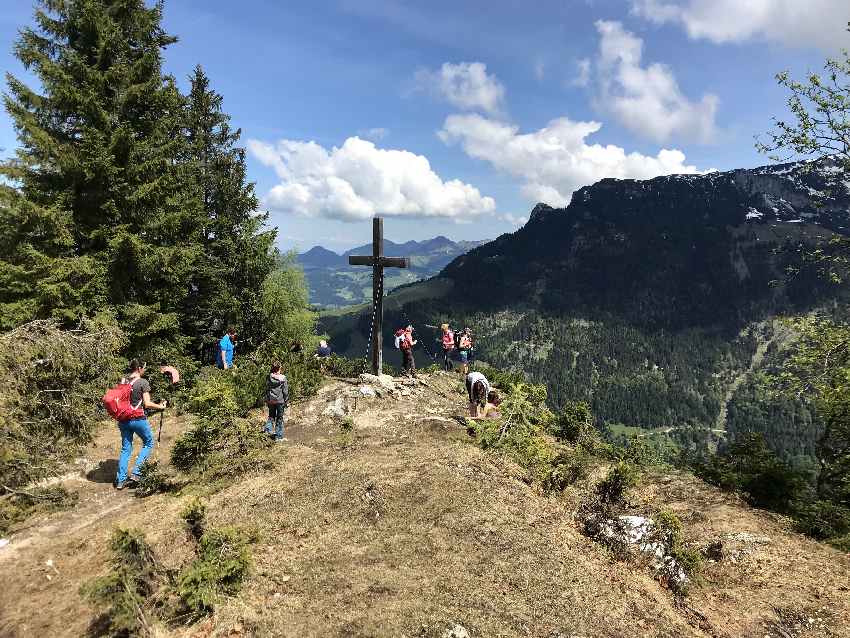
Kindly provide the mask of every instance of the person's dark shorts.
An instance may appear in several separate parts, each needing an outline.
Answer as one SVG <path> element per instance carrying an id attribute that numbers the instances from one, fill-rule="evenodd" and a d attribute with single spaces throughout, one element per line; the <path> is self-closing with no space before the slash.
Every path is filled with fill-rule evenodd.
<path id="1" fill-rule="evenodd" d="M 465 364 L 468 363 L 469 359 L 469 351 L 467 350 L 460 350 L 459 353 L 460 362 Z"/>

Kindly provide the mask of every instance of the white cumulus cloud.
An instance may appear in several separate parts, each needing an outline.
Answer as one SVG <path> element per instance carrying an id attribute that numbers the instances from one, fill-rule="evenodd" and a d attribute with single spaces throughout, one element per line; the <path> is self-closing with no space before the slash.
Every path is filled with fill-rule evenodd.
<path id="1" fill-rule="evenodd" d="M 600 90 L 599 104 L 629 130 L 657 142 L 665 142 L 676 136 L 704 143 L 712 141 L 716 135 L 715 117 L 719 100 L 715 95 L 707 94 L 695 103 L 683 95 L 671 70 L 662 64 L 655 63 L 645 67 L 641 66 L 643 41 L 624 29 L 619 22 L 599 20 L 595 23 L 600 36 L 600 47 L 596 65 Z"/>
<path id="2" fill-rule="evenodd" d="M 683 26 L 691 38 L 708 40 L 717 43 L 741 42 L 753 39 L 776 42 L 791 47 L 813 47 L 833 51 L 848 45 L 847 24 L 850 19 L 850 2 L 842 0 L 632 0 L 632 12 L 658 24 L 677 23 Z"/>
<path id="3" fill-rule="evenodd" d="M 281 140 L 274 145 L 256 140 L 247 140 L 248 149 L 260 162 L 275 169 L 280 181 L 264 198 L 264 204 L 272 210 L 315 217 L 324 217 L 349 221 L 363 220 L 378 214 L 386 216 L 468 218 L 495 211 L 495 201 L 490 197 L 484 196 L 473 186 L 455 179 L 444 181 L 433 171 L 427 158 L 404 150 L 378 149 L 373 142 L 350 136 L 341 146 L 328 149 L 312 141 Z"/>
<path id="4" fill-rule="evenodd" d="M 486 64 L 479 62 L 462 62 L 458 64 L 444 63 L 439 70 L 420 69 L 414 75 L 415 90 L 427 92 L 440 97 L 456 107 L 465 110 L 480 110 L 494 114 L 501 112 L 505 89 L 495 76 L 488 74 Z"/>
<path id="5" fill-rule="evenodd" d="M 699 172 L 695 166 L 685 164 L 685 156 L 681 151 L 664 149 L 654 156 L 626 152 L 623 148 L 611 145 L 589 144 L 585 139 L 602 128 L 599 122 L 577 122 L 564 117 L 553 120 L 545 127 L 532 133 L 520 133 L 517 126 L 474 114 L 455 114 L 448 117 L 438 135 L 446 144 L 459 143 L 469 156 L 489 162 L 499 170 L 523 180 L 522 193 L 531 201 L 542 201 L 554 206 L 566 205 L 576 189 L 607 177 L 644 179 L 666 174 Z"/>

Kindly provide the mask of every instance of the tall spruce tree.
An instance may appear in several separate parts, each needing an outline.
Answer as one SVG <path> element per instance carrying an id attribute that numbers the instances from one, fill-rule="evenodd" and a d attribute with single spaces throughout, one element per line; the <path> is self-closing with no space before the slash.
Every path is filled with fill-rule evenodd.
<path id="1" fill-rule="evenodd" d="M 0 313 L 4 327 L 37 317 L 59 317 L 68 323 L 104 307 L 114 308 L 131 340 L 130 349 L 155 354 L 180 343 L 180 314 L 190 289 L 191 271 L 205 248 L 200 241 L 203 214 L 182 158 L 188 155 L 183 123 L 185 102 L 171 78 L 162 73 L 162 50 L 177 40 L 162 29 L 162 3 L 148 8 L 143 0 L 39 0 L 35 15 L 36 27 L 22 30 L 14 51 L 18 59 L 40 80 L 40 91 L 7 74 L 8 90 L 3 99 L 16 128 L 19 144 L 16 158 L 0 167 L 7 180 L 0 193 Z"/>
<path id="2" fill-rule="evenodd" d="M 189 163 L 197 196 L 202 203 L 204 221 L 202 231 L 203 257 L 195 266 L 190 296 L 186 298 L 185 332 L 196 336 L 198 341 L 209 341 L 220 335 L 226 324 L 237 325 L 243 338 L 256 343 L 262 335 L 263 318 L 258 309 L 263 281 L 275 265 L 274 244 L 276 230 L 263 230 L 268 215 L 257 213 L 258 201 L 254 191 L 254 184 L 246 181 L 245 149 L 237 146 L 242 130 L 230 128 L 230 118 L 222 109 L 222 96 L 211 89 L 209 79 L 199 64 L 191 77 L 191 85 L 186 112 L 186 132 L 189 144 Z"/>

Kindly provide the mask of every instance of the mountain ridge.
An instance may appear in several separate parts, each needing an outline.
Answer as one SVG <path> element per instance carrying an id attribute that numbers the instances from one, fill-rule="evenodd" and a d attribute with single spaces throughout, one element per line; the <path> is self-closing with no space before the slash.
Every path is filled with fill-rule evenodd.
<path id="1" fill-rule="evenodd" d="M 728 409 L 739 432 L 743 414 L 764 414 L 748 426 L 764 434 L 782 458 L 809 466 L 820 427 L 805 405 L 788 406 L 780 416 L 757 396 L 748 380 L 762 371 L 759 352 L 774 343 L 777 329 L 770 319 L 782 313 L 803 313 L 842 295 L 811 266 L 799 263 L 799 247 L 842 234 L 850 225 L 850 181 L 831 162 L 785 164 L 698 175 L 663 176 L 649 180 L 606 179 L 576 191 L 568 207 L 535 206 L 526 225 L 454 259 L 434 280 L 410 285 L 388 297 L 385 323 L 400 326 L 407 316 L 419 327 L 444 323 L 473 327 L 477 335 L 477 357 L 498 367 L 522 371 L 533 381 L 546 384 L 554 408 L 575 400 L 586 401 L 611 437 L 635 433 L 651 438 L 667 451 L 682 447 L 703 449 L 722 446 L 725 434 L 715 431 L 722 409 Z M 341 352 L 363 355 L 369 318 L 360 317 L 352 337 L 352 319 L 328 320 L 325 325 Z M 786 276 L 787 267 L 803 267 L 792 279 Z M 388 349 L 386 359 L 395 363 L 397 354 Z M 426 329 L 422 339 L 429 343 L 433 337 Z"/>
<path id="2" fill-rule="evenodd" d="M 349 266 L 347 260 L 350 255 L 368 255 L 372 253 L 371 243 L 345 250 L 341 255 L 318 245 L 297 256 L 297 262 L 303 267 L 310 292 L 311 303 L 322 306 L 333 307 L 361 303 L 371 298 L 371 270 Z M 400 286 L 434 276 L 455 257 L 485 242 L 482 241 L 454 241 L 442 235 L 424 240 L 408 240 L 400 244 L 388 239 L 384 239 L 384 255 L 390 257 L 410 257 L 410 269 L 389 269 L 385 271 L 385 288 L 388 292 Z"/>

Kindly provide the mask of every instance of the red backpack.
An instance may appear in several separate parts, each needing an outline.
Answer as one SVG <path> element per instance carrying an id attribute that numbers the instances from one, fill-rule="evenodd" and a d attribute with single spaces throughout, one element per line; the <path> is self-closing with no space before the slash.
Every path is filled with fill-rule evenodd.
<path id="1" fill-rule="evenodd" d="M 132 383 L 122 379 L 119 383 L 107 391 L 101 399 L 109 415 L 117 421 L 126 421 L 144 417 L 145 413 L 142 407 L 143 400 L 136 407 L 131 404 Z"/>

